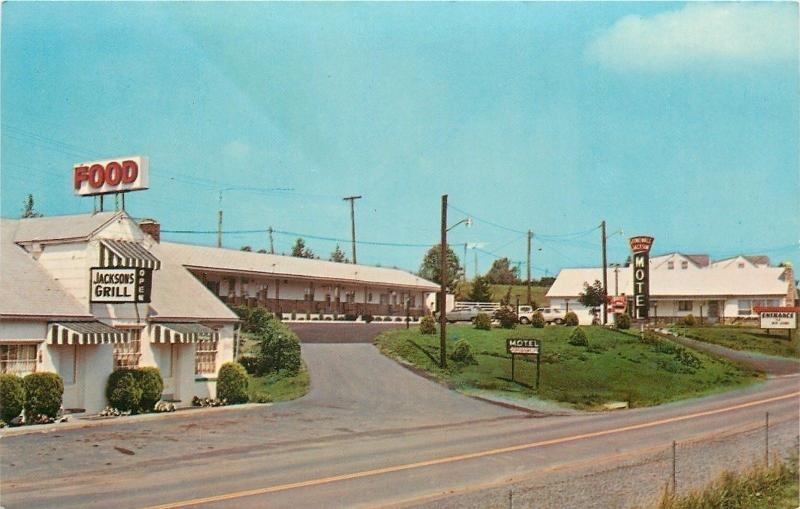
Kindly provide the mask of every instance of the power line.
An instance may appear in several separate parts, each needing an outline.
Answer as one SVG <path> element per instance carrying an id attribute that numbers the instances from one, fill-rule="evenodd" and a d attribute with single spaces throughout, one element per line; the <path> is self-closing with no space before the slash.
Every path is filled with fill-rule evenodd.
<path id="1" fill-rule="evenodd" d="M 301 237 L 306 239 L 327 241 L 334 242 L 350 242 L 352 239 L 346 239 L 315 235 L 305 233 L 272 229 L 272 233 L 286 236 Z M 384 242 L 357 240 L 356 244 L 376 246 L 405 247 L 430 247 L 434 244 Z M 169 230 L 163 229 L 163 233 L 204 235 L 209 234 L 218 234 L 217 230 Z M 256 229 L 252 230 L 226 230 L 222 232 L 228 235 L 259 234 L 269 233 L 270 229 Z"/>

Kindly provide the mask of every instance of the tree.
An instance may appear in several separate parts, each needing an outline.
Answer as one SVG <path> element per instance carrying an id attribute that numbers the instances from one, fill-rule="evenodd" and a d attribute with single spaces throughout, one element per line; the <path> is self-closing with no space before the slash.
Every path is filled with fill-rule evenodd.
<path id="1" fill-rule="evenodd" d="M 248 245 L 245 245 L 240 248 L 241 251 L 250 252 L 252 252 L 252 247 Z"/>
<path id="2" fill-rule="evenodd" d="M 488 279 L 484 276 L 478 276 L 473 281 L 471 290 L 468 297 L 471 302 L 491 302 L 491 288 Z"/>
<path id="3" fill-rule="evenodd" d="M 440 259 L 441 248 L 438 244 L 431 247 L 425 255 L 421 264 L 418 274 L 421 277 L 440 284 L 442 280 L 440 263 Z M 447 270 L 445 277 L 445 285 L 448 291 L 454 292 L 457 280 L 461 272 L 461 267 L 458 258 L 453 250 L 448 245 L 447 252 L 447 260 L 446 264 Z"/>
<path id="4" fill-rule="evenodd" d="M 42 214 L 36 211 L 34 207 L 34 199 L 32 194 L 28 194 L 27 198 L 24 200 L 23 209 L 21 213 L 21 218 L 31 218 L 42 217 Z"/>
<path id="5" fill-rule="evenodd" d="M 318 257 L 310 249 L 306 247 L 304 239 L 298 238 L 292 248 L 291 256 L 296 257 L 313 259 Z"/>
<path id="6" fill-rule="evenodd" d="M 494 284 L 519 284 L 519 267 L 513 267 L 512 269 L 509 259 L 504 257 L 494 261 L 489 271 L 487 272 L 486 277 L 489 283 Z"/>
<path id="7" fill-rule="evenodd" d="M 555 277 L 549 276 L 545 277 L 543 277 L 536 282 L 537 287 L 538 286 L 543 286 L 548 287 L 553 285 L 555 281 Z"/>
<path id="8" fill-rule="evenodd" d="M 349 262 L 344 253 L 337 242 L 335 249 L 330 256 L 330 261 L 341 263 L 347 263 Z"/>
<path id="9" fill-rule="evenodd" d="M 585 306 L 593 309 L 593 312 L 596 313 L 598 307 L 600 307 L 604 302 L 605 297 L 602 284 L 599 280 L 595 280 L 595 282 L 591 285 L 584 281 L 584 291 L 579 296 L 579 302 Z"/>

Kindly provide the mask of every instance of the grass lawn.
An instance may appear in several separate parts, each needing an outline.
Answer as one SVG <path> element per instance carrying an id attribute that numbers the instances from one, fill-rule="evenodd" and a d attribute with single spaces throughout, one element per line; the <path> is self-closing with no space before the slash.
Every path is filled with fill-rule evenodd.
<path id="1" fill-rule="evenodd" d="M 283 376 L 280 374 L 273 374 L 257 377 L 249 374 L 249 381 L 248 392 L 250 401 L 259 402 L 273 402 L 286 401 L 298 398 L 306 394 L 309 387 L 309 375 L 304 365 L 303 368 L 296 376 Z"/>
<path id="2" fill-rule="evenodd" d="M 751 351 L 772 355 L 787 357 L 800 358 L 798 351 L 798 338 L 799 334 L 795 331 L 793 341 L 789 341 L 785 331 L 773 331 L 771 335 L 765 330 L 753 327 L 729 326 L 697 326 L 693 327 L 673 326 L 672 330 L 686 335 L 690 338 L 720 345 L 733 349 Z"/>
<path id="3" fill-rule="evenodd" d="M 578 408 L 595 409 L 610 401 L 627 401 L 632 406 L 649 406 L 698 395 L 744 386 L 758 380 L 760 375 L 699 352 L 690 351 L 695 360 L 681 361 L 674 352 L 666 353 L 649 344 L 642 343 L 638 338 L 600 327 L 584 327 L 589 340 L 590 348 L 570 345 L 567 341 L 574 328 L 555 326 L 538 329 L 520 326 L 512 330 L 494 329 L 490 331 L 477 330 L 468 325 L 448 327 L 448 353 L 452 352 L 457 339 L 463 339 L 470 343 L 476 364 L 458 364 L 448 359 L 448 370 L 442 371 L 438 366 L 438 335 L 421 335 L 417 328 L 385 331 L 375 341 L 385 355 L 404 360 L 429 373 L 438 379 L 461 389 L 479 389 L 495 391 L 501 396 L 524 398 L 533 396 L 565 403 Z M 534 391 L 535 362 L 517 356 L 516 381 L 512 381 L 510 357 L 505 350 L 505 340 L 508 336 L 540 339 L 542 347 L 540 391 Z M 674 347 L 674 343 L 666 342 L 667 346 Z"/>

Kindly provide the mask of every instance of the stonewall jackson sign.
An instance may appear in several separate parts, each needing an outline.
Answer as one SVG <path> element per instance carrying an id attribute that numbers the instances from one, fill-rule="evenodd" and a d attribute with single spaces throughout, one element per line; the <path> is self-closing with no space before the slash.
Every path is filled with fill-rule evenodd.
<path id="1" fill-rule="evenodd" d="M 90 303 L 149 303 L 151 299 L 152 269 L 146 268 L 92 268 L 90 272 Z"/>
<path id="2" fill-rule="evenodd" d="M 644 236 L 630 237 L 630 244 L 633 255 L 632 261 L 633 277 L 633 308 L 634 312 L 633 317 L 636 319 L 647 319 L 649 310 L 649 252 L 654 240 L 654 237 Z"/>

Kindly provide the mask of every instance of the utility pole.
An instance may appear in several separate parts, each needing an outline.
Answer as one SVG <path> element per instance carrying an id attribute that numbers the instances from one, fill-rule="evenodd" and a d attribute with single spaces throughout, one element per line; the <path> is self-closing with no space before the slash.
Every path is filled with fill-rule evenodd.
<path id="1" fill-rule="evenodd" d="M 602 324 L 606 326 L 608 317 L 607 306 L 607 297 L 608 293 L 607 288 L 607 261 L 606 244 L 607 240 L 606 233 L 606 222 L 604 219 L 601 223 L 602 255 L 602 280 L 603 288 L 602 295 L 603 299 L 602 306 Z"/>
<path id="2" fill-rule="evenodd" d="M 354 200 L 362 198 L 362 196 L 351 196 L 343 198 L 343 201 L 350 201 L 351 223 L 352 250 L 353 265 L 357 263 L 356 252 L 356 240 L 355 227 L 354 204 Z"/>
<path id="3" fill-rule="evenodd" d="M 270 254 L 274 254 L 274 247 L 273 232 L 273 228 L 270 226 L 268 229 Z"/>
<path id="4" fill-rule="evenodd" d="M 474 278 L 478 277 L 478 255 L 477 251 L 473 249 L 474 255 Z"/>
<path id="5" fill-rule="evenodd" d="M 446 359 L 446 290 L 447 268 L 447 207 L 448 195 L 442 195 L 441 202 L 441 231 L 440 254 L 440 304 L 439 308 L 440 328 L 440 368 L 445 369 L 447 364 Z"/>
<path id="6" fill-rule="evenodd" d="M 527 304 L 531 305 L 532 300 L 531 299 L 531 250 L 532 238 L 533 234 L 532 230 L 528 230 L 527 237 Z"/>
<path id="7" fill-rule="evenodd" d="M 222 248 L 222 226 L 223 222 L 222 199 L 222 189 L 219 192 L 219 205 L 217 223 L 217 247 Z"/>
<path id="8" fill-rule="evenodd" d="M 464 256 L 463 260 L 464 276 L 464 281 L 467 281 L 467 259 L 466 261 L 467 255 L 467 248 L 468 244 L 464 242 Z"/>

